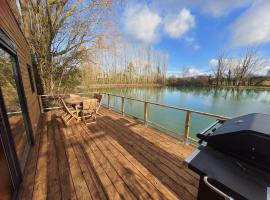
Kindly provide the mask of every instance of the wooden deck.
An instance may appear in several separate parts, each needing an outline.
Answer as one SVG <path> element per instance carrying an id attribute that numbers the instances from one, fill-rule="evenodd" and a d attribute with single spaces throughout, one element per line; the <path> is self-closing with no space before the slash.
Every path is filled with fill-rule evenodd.
<path id="1" fill-rule="evenodd" d="M 192 152 L 193 148 L 182 143 L 156 130 L 149 128 L 145 128 L 142 124 L 135 120 L 121 115 L 103 108 L 99 111 L 102 115 L 98 117 L 96 124 L 92 124 L 87 127 L 81 123 L 74 124 L 66 127 L 56 112 L 50 112 L 44 115 L 42 121 L 41 128 L 36 137 L 36 144 L 29 155 L 24 174 L 24 179 L 19 194 L 19 199 L 88 199 L 92 200 L 103 199 L 196 199 L 198 184 L 198 176 L 186 168 L 182 163 L 183 159 Z"/>

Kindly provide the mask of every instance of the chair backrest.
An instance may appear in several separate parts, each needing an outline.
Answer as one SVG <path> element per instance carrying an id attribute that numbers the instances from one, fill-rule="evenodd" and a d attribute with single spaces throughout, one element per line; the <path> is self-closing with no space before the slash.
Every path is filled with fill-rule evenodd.
<path id="1" fill-rule="evenodd" d="M 68 108 L 66 104 L 63 99 L 63 98 L 60 97 L 59 99 L 62 106 L 62 109 L 66 112 L 68 112 Z"/>
<path id="2" fill-rule="evenodd" d="M 100 94 L 95 93 L 94 96 L 95 99 L 97 99 L 97 102 L 100 103 L 101 103 L 102 99 L 102 95 Z"/>
<path id="3" fill-rule="evenodd" d="M 99 94 L 94 94 L 94 98 L 96 98 L 98 103 L 99 103 L 99 104 L 96 110 L 96 113 L 99 114 L 98 112 L 101 106 L 101 102 L 102 102 L 103 95 Z"/>
<path id="4" fill-rule="evenodd" d="M 78 116 L 74 115 L 67 106 L 63 99 L 64 98 L 60 98 L 60 101 L 63 107 L 63 111 L 69 114 L 75 118 L 76 118 L 77 120 Z"/>
<path id="5" fill-rule="evenodd" d="M 69 94 L 69 97 L 82 97 L 79 95 L 73 94 Z"/>
<path id="6" fill-rule="evenodd" d="M 97 99 L 87 99 L 83 100 L 83 110 L 96 110 L 97 106 Z"/>

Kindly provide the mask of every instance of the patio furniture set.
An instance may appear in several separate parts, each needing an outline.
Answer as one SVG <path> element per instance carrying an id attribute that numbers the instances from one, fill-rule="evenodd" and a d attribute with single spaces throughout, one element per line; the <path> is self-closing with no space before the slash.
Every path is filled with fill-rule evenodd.
<path id="1" fill-rule="evenodd" d="M 102 94 L 94 94 L 94 98 L 86 97 L 82 97 L 78 95 L 74 94 L 70 94 L 69 97 L 65 98 L 61 97 L 59 99 L 62 106 L 62 112 L 61 116 L 65 124 L 68 125 L 74 120 L 79 121 L 81 121 L 88 125 L 89 124 L 94 123 L 96 120 L 96 116 L 101 105 L 102 98 Z"/>

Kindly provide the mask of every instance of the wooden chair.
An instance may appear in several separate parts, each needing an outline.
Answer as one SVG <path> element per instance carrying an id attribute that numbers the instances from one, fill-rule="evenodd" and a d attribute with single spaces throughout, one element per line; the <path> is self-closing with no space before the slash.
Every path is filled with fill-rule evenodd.
<path id="1" fill-rule="evenodd" d="M 98 103 L 96 111 L 97 114 L 100 114 L 98 112 L 100 108 L 102 102 L 103 96 L 104 95 L 98 94 L 95 93 L 94 96 L 95 99 L 97 99 L 97 103 Z"/>
<path id="2" fill-rule="evenodd" d="M 69 108 L 64 101 L 63 98 L 60 98 L 60 103 L 62 104 L 63 114 L 62 113 L 61 117 L 66 125 L 69 125 L 72 120 L 76 119 L 78 121 L 81 119 L 78 114 L 79 114 L 79 110 L 78 112 L 77 108 L 75 109 L 71 107 Z"/>
<path id="3" fill-rule="evenodd" d="M 86 99 L 84 100 L 83 100 L 81 112 L 80 113 L 82 121 L 86 124 L 88 124 L 92 123 L 96 121 L 97 102 L 97 99 Z M 88 120 L 90 119 L 91 121 L 89 122 Z"/>

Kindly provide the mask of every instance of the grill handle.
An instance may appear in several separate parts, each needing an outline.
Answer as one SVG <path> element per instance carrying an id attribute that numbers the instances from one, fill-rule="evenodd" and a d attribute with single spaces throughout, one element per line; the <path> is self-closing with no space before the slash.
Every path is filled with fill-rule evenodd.
<path id="1" fill-rule="evenodd" d="M 207 137 L 206 133 L 211 129 L 217 125 L 217 124 L 225 122 L 222 120 L 216 120 L 216 121 L 200 133 L 199 132 L 196 136 L 200 139 L 199 141 L 200 145 Z"/>
<path id="2" fill-rule="evenodd" d="M 203 179 L 205 184 L 210 188 L 223 197 L 224 197 L 225 200 L 234 200 L 234 199 L 220 190 L 214 186 L 208 181 L 209 177 L 208 176 L 204 176 L 204 177 Z"/>

